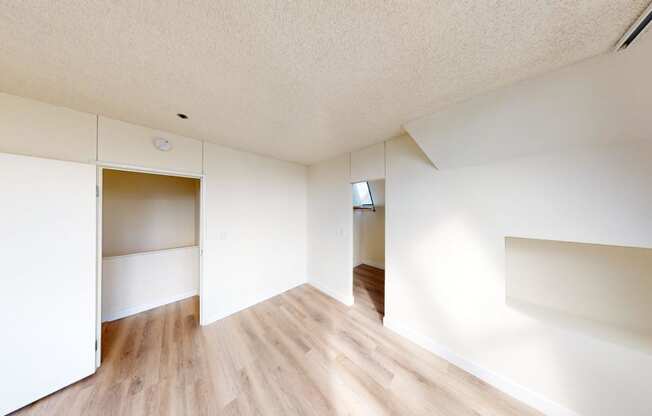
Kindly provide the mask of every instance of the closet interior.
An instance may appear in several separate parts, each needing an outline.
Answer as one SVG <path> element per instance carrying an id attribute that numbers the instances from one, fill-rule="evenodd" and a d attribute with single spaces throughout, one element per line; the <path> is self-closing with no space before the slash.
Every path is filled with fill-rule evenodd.
<path id="1" fill-rule="evenodd" d="M 109 169 L 103 169 L 101 174 L 102 220 L 101 241 L 102 263 L 101 318 L 102 322 L 112 321 L 183 299 L 198 295 L 200 266 L 200 179 L 194 178 Z"/>

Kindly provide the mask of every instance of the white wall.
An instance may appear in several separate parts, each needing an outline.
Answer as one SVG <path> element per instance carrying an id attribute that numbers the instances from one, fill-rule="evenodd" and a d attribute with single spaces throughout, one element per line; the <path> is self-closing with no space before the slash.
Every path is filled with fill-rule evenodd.
<path id="1" fill-rule="evenodd" d="M 307 170 L 305 166 L 246 153 L 211 144 L 205 144 L 205 190 L 206 232 L 204 242 L 204 261 L 202 297 L 202 323 L 209 323 L 245 308 L 306 282 L 307 224 Z"/>
<path id="2" fill-rule="evenodd" d="M 102 162 L 159 170 L 170 170 L 181 173 L 201 174 L 205 166 L 205 222 L 204 279 L 200 303 L 202 323 L 208 323 L 306 282 L 307 258 L 307 167 L 208 144 L 204 155 L 202 142 L 150 129 L 100 117 L 98 133 L 96 116 L 0 93 L 0 151 L 95 164 L 97 151 Z M 141 256 L 118 260 L 108 268 L 106 284 L 111 285 L 112 276 L 134 276 L 162 266 L 166 262 L 157 260 L 154 265 L 143 265 Z M 86 343 L 78 347 L 88 349 L 88 374 L 94 369 L 95 311 L 89 310 L 90 314 L 72 314 L 79 317 L 65 326 L 70 328 L 80 323 L 93 324 Z M 174 147 L 171 152 L 160 152 L 153 147 L 152 139 L 159 136 L 171 139 Z M 96 241 L 93 237 L 86 247 L 93 253 L 75 258 L 83 263 L 94 265 Z M 40 241 L 38 245 L 56 247 L 60 251 L 66 249 L 60 235 Z M 48 381 L 61 375 L 60 371 L 49 372 L 46 366 L 40 366 L 40 379 Z M 79 302 L 72 304 L 75 308 L 97 307 L 93 295 L 87 304 Z M 91 202 L 95 201 L 94 182 L 95 170 L 92 166 L 92 178 L 88 195 Z M 40 235 L 40 228 L 23 227 L 23 236 Z M 61 333 L 61 325 L 47 326 L 33 334 L 49 334 L 54 328 Z M 17 364 L 33 356 L 17 353 L 10 356 Z M 110 306 L 107 316 L 125 310 L 124 305 Z M 51 392 L 50 386 L 63 387 L 66 380 L 59 379 L 49 385 L 44 394 Z M 86 284 L 95 284 L 94 273 L 87 274 Z M 16 403 L 26 404 L 26 398 L 15 395 Z M 154 303 L 165 302 L 165 296 L 154 296 Z M 143 292 L 151 289 L 146 283 L 138 282 Z M 15 298 L 22 305 L 28 305 L 22 295 Z M 350 215 L 350 189 L 346 212 Z M 32 193 L 36 198 L 50 193 Z M 65 280 L 56 288 L 65 289 Z M 116 287 L 129 282 L 114 282 Z M 159 273 L 173 271 L 172 266 Z M 39 340 L 28 345 L 40 346 Z M 65 320 L 54 314 L 59 323 Z M 13 383 L 20 390 L 24 385 Z M 149 305 L 139 301 L 142 308 Z M 49 270 L 57 274 L 61 269 Z M 55 197 L 56 205 L 62 202 Z M 68 364 L 69 371 L 76 370 Z M 170 277 L 166 274 L 158 279 Z M 0 291 L 0 295 L 11 291 Z"/>
<path id="3" fill-rule="evenodd" d="M 617 340 L 604 340 L 506 304 L 505 236 L 652 248 L 652 143 L 649 130 L 651 96 L 647 88 L 652 67 L 652 38 L 647 37 L 626 52 L 602 56 L 542 77 L 472 99 L 405 126 L 420 144 L 404 137 L 387 143 L 387 196 L 391 209 L 387 213 L 386 324 L 505 390 L 550 414 L 611 415 L 648 415 L 652 404 L 650 385 L 652 356 Z M 429 160 L 444 170 L 437 171 Z"/>
<path id="4" fill-rule="evenodd" d="M 103 256 L 107 257 L 180 247 L 199 245 L 199 216 L 199 179 L 120 171 L 105 169 L 103 173 L 103 219 Z"/>
<path id="5" fill-rule="evenodd" d="M 383 179 L 385 178 L 385 143 L 383 142 L 350 153 L 350 180 L 352 183 L 356 182 Z"/>
<path id="6" fill-rule="evenodd" d="M 353 210 L 353 233 L 352 237 L 353 251 L 353 266 L 355 267 L 362 264 L 361 257 L 360 248 L 361 242 L 361 221 L 359 218 L 361 214 L 357 210 Z"/>
<path id="7" fill-rule="evenodd" d="M 198 246 L 162 250 L 103 258 L 102 291 L 102 321 L 109 321 L 121 318 L 199 294 L 199 250 Z"/>
<path id="8" fill-rule="evenodd" d="M 352 283 L 353 249 L 352 187 L 350 181 L 350 159 L 348 154 L 308 167 L 308 282 L 337 299 L 346 304 L 353 304 Z"/>
<path id="9" fill-rule="evenodd" d="M 197 140 L 112 119 L 100 116 L 98 120 L 98 159 L 104 163 L 122 165 L 192 174 L 202 174 L 202 142 Z M 157 138 L 167 139 L 173 147 L 168 151 L 159 151 L 152 142 Z"/>
<path id="10" fill-rule="evenodd" d="M 413 141 L 406 137 L 388 142 L 388 168 L 387 193 L 392 205 L 388 215 L 388 267 L 386 277 L 386 324 L 454 360 L 514 394 L 544 408 L 551 414 L 562 414 L 549 400 L 583 415 L 647 415 L 652 403 L 649 386 L 652 369 L 652 356 L 616 343 L 611 343 L 534 318 L 508 306 L 505 297 L 505 260 L 504 237 L 510 235 L 647 247 L 652 247 L 652 165 L 650 161 L 652 146 L 649 142 L 635 142 L 615 146 L 589 147 L 573 152 L 557 153 L 470 168 L 436 171 Z"/>
<path id="11" fill-rule="evenodd" d="M 506 285 L 507 304 L 538 318 L 614 342 L 640 349 L 648 354 L 652 353 L 652 257 L 652 249 L 508 237 L 505 241 Z"/>
<path id="12" fill-rule="evenodd" d="M 204 217 L 206 238 L 204 257 L 206 283 L 203 289 L 202 312 L 203 323 L 213 321 L 306 281 L 307 223 L 307 167 L 271 159 L 206 143 L 207 151 L 203 152 L 204 144 L 200 141 L 145 127 L 71 110 L 5 94 L 0 94 L 0 150 L 11 153 L 92 163 L 105 163 L 192 175 L 205 174 L 206 202 Z M 151 143 L 156 136 L 169 139 L 174 147 L 170 152 L 161 152 Z"/>
<path id="13" fill-rule="evenodd" d="M 489 162 L 552 151 L 561 151 L 586 145 L 644 139 L 649 139 L 649 110 L 652 106 L 652 96 L 647 87 L 652 66 L 652 36 L 644 36 L 626 51 L 606 54 L 563 69 L 473 98 L 458 105 L 450 106 L 432 115 L 408 122 L 404 127 L 439 169 L 478 165 Z"/>
<path id="14" fill-rule="evenodd" d="M 0 93 L 0 152 L 88 163 L 94 162 L 96 155 L 96 134 L 97 116 L 93 114 L 82 113 L 24 98 Z"/>
<path id="15" fill-rule="evenodd" d="M 385 211 L 384 207 L 377 207 L 375 211 L 366 209 L 362 210 L 358 209 L 353 211 L 354 231 L 354 265 L 364 264 L 384 269 L 385 251 L 385 246 L 384 242 L 385 236 Z"/>

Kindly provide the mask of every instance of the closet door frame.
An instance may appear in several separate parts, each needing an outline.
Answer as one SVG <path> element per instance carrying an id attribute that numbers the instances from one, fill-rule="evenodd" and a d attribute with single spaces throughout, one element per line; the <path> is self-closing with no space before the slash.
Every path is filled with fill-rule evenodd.
<path id="1" fill-rule="evenodd" d="M 97 178 L 96 189 L 97 211 L 97 249 L 96 272 L 97 280 L 96 285 L 97 289 L 96 302 L 96 368 L 99 368 L 101 364 L 102 328 L 102 262 L 103 258 L 102 247 L 102 230 L 103 220 L 102 216 L 103 178 L 103 171 L 106 169 L 130 172 L 134 172 L 198 179 L 200 182 L 200 201 L 199 214 L 200 218 L 199 231 L 199 300 L 200 304 L 199 313 L 199 323 L 203 314 L 203 267 L 204 259 L 203 252 L 205 229 L 205 223 L 204 200 L 205 188 L 204 174 L 157 169 L 128 165 L 106 163 L 102 162 L 97 164 Z"/>

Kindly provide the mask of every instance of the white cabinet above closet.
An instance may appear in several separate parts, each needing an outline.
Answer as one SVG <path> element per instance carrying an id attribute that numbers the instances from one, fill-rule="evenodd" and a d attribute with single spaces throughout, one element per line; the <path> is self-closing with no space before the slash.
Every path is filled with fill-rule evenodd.
<path id="1" fill-rule="evenodd" d="M 100 116 L 98 124 L 98 161 L 102 163 L 129 166 L 191 174 L 202 174 L 202 142 L 197 140 L 119 121 Z M 167 141 L 169 148 L 155 145 L 157 141 Z"/>

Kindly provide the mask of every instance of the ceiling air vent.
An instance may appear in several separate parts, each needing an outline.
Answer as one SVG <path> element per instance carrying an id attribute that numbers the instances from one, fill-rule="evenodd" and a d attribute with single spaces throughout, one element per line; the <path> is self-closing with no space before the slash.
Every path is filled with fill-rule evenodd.
<path id="1" fill-rule="evenodd" d="M 629 47 L 637 38 L 640 35 L 645 31 L 649 24 L 652 20 L 652 3 L 644 12 L 634 23 L 627 31 L 618 43 L 615 51 L 620 51 L 625 49 Z"/>

